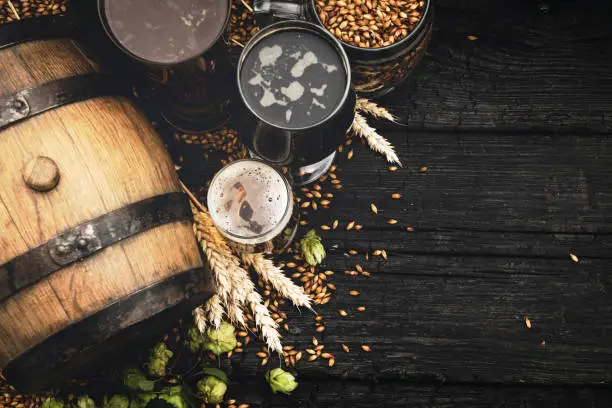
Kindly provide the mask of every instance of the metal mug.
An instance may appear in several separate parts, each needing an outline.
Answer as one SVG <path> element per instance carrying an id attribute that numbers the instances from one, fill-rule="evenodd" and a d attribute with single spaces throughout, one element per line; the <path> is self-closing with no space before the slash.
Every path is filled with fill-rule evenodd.
<path id="1" fill-rule="evenodd" d="M 378 97 L 389 93 L 406 80 L 413 72 L 424 55 L 430 40 L 433 28 L 433 6 L 430 0 L 422 0 L 423 8 L 422 18 L 411 28 L 411 32 L 405 37 L 393 44 L 378 48 L 362 48 L 348 43 L 336 37 L 345 49 L 351 63 L 353 88 L 361 95 L 368 97 Z M 253 8 L 258 21 L 267 24 L 273 21 L 288 19 L 302 19 L 313 22 L 328 31 L 317 12 L 316 4 L 317 0 L 254 0 Z"/>
<path id="2" fill-rule="evenodd" d="M 283 21 L 271 25 L 258 32 L 247 44 L 241 54 L 237 68 L 238 98 L 232 120 L 236 123 L 240 138 L 249 150 L 252 157 L 260 159 L 275 166 L 288 168 L 295 185 L 303 185 L 314 181 L 326 172 L 333 162 L 337 148 L 346 139 L 346 134 L 354 119 L 356 96 L 350 85 L 351 73 L 347 55 L 338 41 L 321 27 L 305 21 Z M 275 41 L 289 41 L 289 36 L 297 36 L 294 42 L 285 44 L 278 63 L 280 67 L 299 53 L 303 53 L 303 59 L 298 58 L 294 61 L 305 61 L 307 54 L 305 42 L 299 40 L 299 37 L 310 38 L 311 44 L 326 52 L 328 57 L 340 65 L 337 72 L 331 69 L 331 65 L 326 65 L 322 60 L 310 69 L 316 71 L 301 71 L 299 80 L 317 74 L 315 81 L 335 78 L 334 82 L 318 88 L 307 88 L 312 82 L 297 85 L 286 81 L 284 90 L 293 87 L 308 89 L 301 94 L 306 102 L 299 98 L 295 104 L 291 98 L 284 100 L 288 105 L 281 105 L 287 115 L 291 118 L 293 106 L 302 113 L 302 118 L 307 118 L 301 123 L 296 119 L 286 119 L 286 124 L 281 118 L 274 119 L 269 115 L 264 114 L 265 109 L 257 105 L 250 85 L 255 76 L 247 84 L 246 75 L 252 75 L 248 70 L 257 65 L 249 66 L 256 57 L 254 52 L 265 49 L 264 44 L 271 44 Z M 324 106 L 325 112 L 315 112 L 321 115 L 320 120 L 311 119 L 303 115 L 309 115 L 317 109 L 314 105 L 323 105 L 316 98 L 324 93 L 327 101 L 333 101 Z M 275 98 L 260 82 L 261 87 L 264 97 Z M 282 101 L 274 99 L 272 106 L 280 105 Z M 282 81 L 295 79 L 286 74 Z M 294 50 L 294 55 L 287 57 Z"/>
<path id="3" fill-rule="evenodd" d="M 126 58 L 130 69 L 136 71 L 141 78 L 137 83 L 137 93 L 157 106 L 168 123 L 180 131 L 187 132 L 201 132 L 221 126 L 229 119 L 230 102 L 231 64 L 228 45 L 222 37 L 231 14 L 231 0 L 98 0 L 98 16 L 107 36 Z"/>

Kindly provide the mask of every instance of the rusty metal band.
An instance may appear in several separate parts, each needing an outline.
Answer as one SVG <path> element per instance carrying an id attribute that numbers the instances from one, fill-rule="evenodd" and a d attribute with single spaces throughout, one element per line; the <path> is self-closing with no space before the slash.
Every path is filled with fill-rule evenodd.
<path id="1" fill-rule="evenodd" d="M 204 303 L 214 292 L 214 283 L 207 267 L 201 267 L 180 272 L 162 281 L 141 289 L 105 306 L 91 315 L 64 328 L 22 354 L 4 367 L 3 374 L 20 392 L 29 393 L 41 392 L 66 385 L 65 381 L 95 367 L 95 362 L 114 361 L 120 352 L 129 353 L 130 347 L 158 338 L 180 318 L 187 316 L 196 306 Z"/>
<path id="2" fill-rule="evenodd" d="M 0 97 L 0 129 L 25 119 L 59 107 L 65 105 L 102 96 L 130 95 L 131 89 L 127 84 L 115 77 L 108 75 L 96 73 L 92 73 L 59 79 L 35 87 L 22 90 L 11 95 Z"/>
<path id="3" fill-rule="evenodd" d="M 134 203 L 74 227 L 41 245 L 13 259 L 0 267 L 0 301 L 37 282 L 52 273 L 93 255 L 98 252 L 125 239 L 139 234 L 162 225 L 191 219 L 192 215 L 187 197 L 182 193 L 168 193 Z"/>
<path id="4" fill-rule="evenodd" d="M 0 50 L 14 46 L 21 43 L 39 40 L 58 38 L 67 38 L 72 36 L 76 28 L 75 23 L 66 16 L 43 16 L 35 18 L 31 18 L 15 21 L 0 25 Z"/>

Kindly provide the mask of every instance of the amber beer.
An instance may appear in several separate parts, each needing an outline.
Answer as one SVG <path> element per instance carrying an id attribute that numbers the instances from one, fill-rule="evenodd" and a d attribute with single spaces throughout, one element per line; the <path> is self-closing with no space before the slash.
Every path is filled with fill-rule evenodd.
<path id="1" fill-rule="evenodd" d="M 246 253 L 261 252 L 277 252 L 287 247 L 294 237 L 297 229 L 299 214 L 295 208 L 292 188 L 288 180 L 280 171 L 265 163 L 257 160 L 246 159 L 233 162 L 222 168 L 215 176 L 210 185 L 207 196 L 208 206 L 213 222 L 234 248 Z"/>

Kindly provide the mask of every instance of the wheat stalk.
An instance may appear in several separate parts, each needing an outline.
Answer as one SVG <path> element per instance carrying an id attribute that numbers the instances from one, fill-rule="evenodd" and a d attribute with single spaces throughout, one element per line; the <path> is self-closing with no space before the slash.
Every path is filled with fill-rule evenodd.
<path id="1" fill-rule="evenodd" d="M 200 306 L 193 310 L 194 320 L 195 323 L 197 328 L 200 332 L 200 333 L 204 334 L 206 333 L 207 325 L 207 321 L 206 314 L 203 307 L 201 306 Z M 212 298 L 208 300 L 210 301 Z"/>
<path id="2" fill-rule="evenodd" d="M 277 323 L 273 320 L 267 307 L 263 305 L 263 300 L 261 296 L 257 291 L 254 284 L 244 269 L 238 268 L 232 275 L 233 282 L 241 301 L 248 305 L 252 311 L 255 322 L 261 332 L 262 336 L 269 348 L 279 353 L 282 353 L 282 345 L 280 340 L 280 336 Z"/>
<path id="3" fill-rule="evenodd" d="M 397 118 L 393 115 L 385 108 L 381 107 L 375 103 L 370 101 L 365 98 L 358 98 L 356 104 L 356 109 L 361 112 L 372 116 L 376 118 L 381 118 L 386 119 L 393 122 L 397 122 Z"/>
<path id="4" fill-rule="evenodd" d="M 222 305 L 221 298 L 216 294 L 211 297 L 206 304 L 205 310 L 205 314 L 207 321 L 212 323 L 214 328 L 219 328 L 223 319 L 224 310 Z"/>
<path id="5" fill-rule="evenodd" d="M 388 162 L 393 163 L 398 163 L 401 167 L 401 163 L 392 144 L 386 139 L 377 133 L 376 129 L 369 125 L 364 117 L 359 113 L 355 111 L 355 117 L 350 129 L 357 135 L 365 139 L 371 149 L 385 156 Z"/>
<path id="6" fill-rule="evenodd" d="M 194 228 L 197 240 L 205 253 L 209 264 L 214 275 L 217 288 L 218 299 L 212 298 L 207 305 L 210 312 L 208 315 L 213 322 L 215 327 L 219 326 L 223 310 L 221 304 L 225 305 L 227 314 L 230 320 L 243 326 L 246 326 L 243 310 L 240 307 L 240 303 L 235 301 L 234 296 L 235 289 L 233 287 L 231 281 L 230 274 L 233 269 L 239 267 L 239 262 L 231 253 L 231 251 L 224 238 L 216 228 L 210 215 L 207 210 L 182 183 L 183 190 L 187 192 L 192 202 L 191 206 L 194 214 Z"/>
<path id="7" fill-rule="evenodd" d="M 277 324 L 272 318 L 268 309 L 263 305 L 263 301 L 256 289 L 246 270 L 240 267 L 240 261 L 231 251 L 224 238 L 216 228 L 208 211 L 185 185 L 181 183 L 183 189 L 192 201 L 192 208 L 194 215 L 196 236 L 208 258 L 208 262 L 216 276 L 219 301 L 214 300 L 215 296 L 206 304 L 208 321 L 214 316 L 217 320 L 212 322 L 217 328 L 220 323 L 220 315 L 222 315 L 221 300 L 225 306 L 230 319 L 244 325 L 244 315 L 241 309 L 242 304 L 249 305 L 252 311 L 257 325 L 260 329 L 263 337 L 269 348 L 282 354 L 282 346 Z"/>
<path id="8" fill-rule="evenodd" d="M 227 262 L 226 252 L 230 250 L 226 248 L 226 243 L 214 232 L 216 231 L 208 214 L 195 210 L 195 207 L 191 207 L 194 211 L 194 232 L 199 243 L 206 255 L 214 275 L 217 291 L 223 302 L 227 301 L 231 291 L 231 286 Z"/>
<path id="9" fill-rule="evenodd" d="M 15 16 L 17 20 L 21 20 L 21 18 L 19 14 L 16 9 L 11 0 L 8 0 L 8 4 L 11 10 Z"/>
<path id="10" fill-rule="evenodd" d="M 296 285 L 284 274 L 283 270 L 276 266 L 272 260 L 266 258 L 262 253 L 257 254 L 242 254 L 244 264 L 253 266 L 254 270 L 266 281 L 270 283 L 282 296 L 292 301 L 298 307 L 303 306 L 312 310 L 311 300 L 304 292 L 302 288 Z"/>
<path id="11" fill-rule="evenodd" d="M 194 218 L 195 222 L 194 226 L 197 239 L 205 252 L 209 263 L 214 274 L 217 285 L 217 291 L 221 301 L 226 307 L 226 311 L 230 320 L 243 326 L 246 326 L 243 310 L 240 307 L 240 302 L 236 300 L 235 289 L 231 280 L 231 275 L 236 268 L 240 268 L 238 259 L 232 254 L 230 249 L 226 242 L 214 225 L 209 213 L 205 212 L 199 211 L 193 206 L 192 210 L 196 211 Z"/>

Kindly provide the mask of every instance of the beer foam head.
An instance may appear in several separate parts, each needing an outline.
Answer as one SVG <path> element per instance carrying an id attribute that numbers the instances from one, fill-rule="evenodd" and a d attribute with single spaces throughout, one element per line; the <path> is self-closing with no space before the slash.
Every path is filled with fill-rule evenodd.
<path id="1" fill-rule="evenodd" d="M 224 30 L 229 11 L 227 0 L 182 0 L 162 1 L 140 0 L 102 0 L 104 15 L 108 23 L 108 28 L 112 37 L 123 47 L 132 54 L 137 57 L 153 63 L 172 64 L 188 60 L 200 55 L 211 47 L 217 40 Z"/>
<path id="2" fill-rule="evenodd" d="M 268 241 L 281 232 L 290 219 L 293 206 L 293 197 L 291 189 L 286 179 L 274 168 L 262 162 L 254 160 L 239 160 L 231 163 L 222 168 L 215 176 L 209 188 L 207 199 L 210 213 L 214 223 L 224 235 L 237 242 L 248 244 L 256 244 Z"/>
<path id="3" fill-rule="evenodd" d="M 289 29 L 271 31 L 243 52 L 243 60 L 239 69 L 239 84 L 244 102 L 261 119 L 275 126 L 287 129 L 298 129 L 317 125 L 328 118 L 342 102 L 348 85 L 348 79 L 341 53 L 321 34 L 311 28 L 293 28 Z"/>

